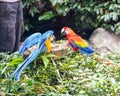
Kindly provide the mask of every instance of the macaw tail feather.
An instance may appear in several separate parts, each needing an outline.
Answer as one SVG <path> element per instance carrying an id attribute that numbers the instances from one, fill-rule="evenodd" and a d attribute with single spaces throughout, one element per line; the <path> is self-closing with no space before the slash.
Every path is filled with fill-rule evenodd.
<path id="1" fill-rule="evenodd" d="M 78 50 L 82 53 L 87 55 L 88 56 L 92 54 L 93 52 L 94 54 L 94 49 L 90 46 L 85 47 L 87 48 L 81 48 Z"/>

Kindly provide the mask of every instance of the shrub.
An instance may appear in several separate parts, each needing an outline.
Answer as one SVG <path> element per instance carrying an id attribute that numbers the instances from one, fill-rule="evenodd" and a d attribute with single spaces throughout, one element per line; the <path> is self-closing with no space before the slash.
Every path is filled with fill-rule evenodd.
<path id="1" fill-rule="evenodd" d="M 38 0 L 26 1 L 26 0 L 22 3 L 24 3 L 24 9 L 29 11 L 26 11 L 32 16 L 34 17 L 35 14 L 39 14 L 38 19 L 39 20 L 48 20 L 57 16 L 63 18 L 68 17 L 70 18 L 69 22 L 72 21 L 72 23 L 76 26 L 82 26 L 84 28 L 90 28 L 94 29 L 98 27 L 105 27 L 106 29 L 114 31 L 118 34 L 120 33 L 120 22 L 119 24 L 120 16 L 120 5 L 119 7 L 120 1 L 118 0 L 89 0 L 89 2 L 86 0 L 61 0 Z M 26 24 L 25 29 L 29 30 L 28 23 L 29 21 L 27 17 L 26 23 L 27 21 L 27 26 Z M 68 22 L 67 20 L 66 23 Z"/>

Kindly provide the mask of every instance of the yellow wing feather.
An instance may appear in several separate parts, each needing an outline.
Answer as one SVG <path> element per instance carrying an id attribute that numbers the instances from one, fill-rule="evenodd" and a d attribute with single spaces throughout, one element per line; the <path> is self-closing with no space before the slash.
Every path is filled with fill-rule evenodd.
<path id="1" fill-rule="evenodd" d="M 80 41 L 75 41 L 75 44 L 84 48 L 88 46 L 88 43 L 84 40 Z"/>

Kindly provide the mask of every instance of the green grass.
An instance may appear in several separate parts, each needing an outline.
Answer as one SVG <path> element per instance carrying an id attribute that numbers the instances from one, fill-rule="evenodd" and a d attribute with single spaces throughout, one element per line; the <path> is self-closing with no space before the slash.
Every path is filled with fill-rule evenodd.
<path id="1" fill-rule="evenodd" d="M 120 95 L 120 70 L 118 66 L 120 62 L 120 56 L 119 52 L 113 54 L 113 53 L 97 55 L 96 53 L 92 55 L 94 56 L 88 57 L 84 56 L 86 55 L 81 55 L 80 53 L 76 53 L 70 50 L 66 56 L 59 58 L 50 53 L 43 53 L 33 62 L 22 72 L 21 77 L 21 81 L 10 80 L 9 77 L 10 75 L 17 67 L 23 60 L 22 56 L 17 56 L 17 53 L 11 54 L 12 55 L 8 55 L 5 53 L 1 53 L 0 56 L 0 88 L 3 95 L 8 96 L 116 96 Z"/>

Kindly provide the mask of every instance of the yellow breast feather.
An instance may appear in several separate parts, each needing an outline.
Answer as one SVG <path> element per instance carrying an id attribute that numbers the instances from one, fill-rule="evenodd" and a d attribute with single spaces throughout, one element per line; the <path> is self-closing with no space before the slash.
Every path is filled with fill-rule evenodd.
<path id="1" fill-rule="evenodd" d="M 49 52 L 53 51 L 52 50 L 51 42 L 52 38 L 51 36 L 48 40 L 47 38 L 45 45 L 46 44 L 47 51 Z"/>

